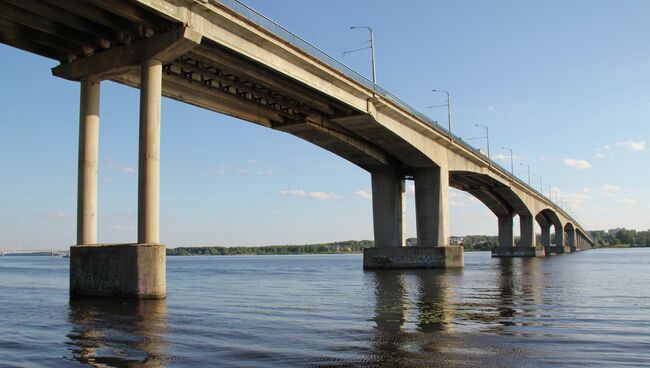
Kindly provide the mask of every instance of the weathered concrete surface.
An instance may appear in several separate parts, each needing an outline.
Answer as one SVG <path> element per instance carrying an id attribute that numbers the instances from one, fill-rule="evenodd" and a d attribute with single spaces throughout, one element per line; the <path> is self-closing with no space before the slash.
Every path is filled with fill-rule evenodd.
<path id="1" fill-rule="evenodd" d="M 79 245 L 70 247 L 70 297 L 108 297 L 131 298 L 152 298 L 156 299 L 165 298 L 166 294 L 166 250 L 164 245 L 132 244 L 122 244 L 118 245 Z"/>
<path id="2" fill-rule="evenodd" d="M 568 245 L 565 245 L 563 248 L 563 252 L 568 254 L 577 252 L 576 251 L 576 248 L 572 247 Z"/>
<path id="3" fill-rule="evenodd" d="M 411 247 L 370 248 L 364 249 L 363 263 L 364 269 L 406 269 L 429 268 L 460 268 L 464 267 L 464 250 L 462 246 L 426 247 L 415 246 Z"/>
<path id="4" fill-rule="evenodd" d="M 495 250 L 492 251 L 492 258 L 509 257 L 544 257 L 548 255 L 545 248 L 542 246 L 531 247 L 525 246 L 517 246 L 513 247 L 499 247 Z"/>
<path id="5" fill-rule="evenodd" d="M 79 136 L 78 169 L 77 244 L 97 244 L 97 196 L 99 141 L 100 80 L 85 79 L 81 81 L 80 96 Z"/>

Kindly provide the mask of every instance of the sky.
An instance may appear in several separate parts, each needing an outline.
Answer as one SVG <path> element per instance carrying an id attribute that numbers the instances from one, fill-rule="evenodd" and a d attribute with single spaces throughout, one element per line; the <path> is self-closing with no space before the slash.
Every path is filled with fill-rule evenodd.
<path id="1" fill-rule="evenodd" d="M 650 230 L 650 118 L 650 2 L 642 0 L 446 1 L 360 1 L 248 0 L 244 2 L 370 79 L 370 53 L 366 50 L 344 55 L 343 51 L 365 46 L 369 36 L 365 30 L 350 30 L 349 26 L 370 26 L 374 29 L 378 84 L 444 125 L 447 108 L 427 108 L 445 102 L 444 95 L 430 90 L 447 89 L 451 94 L 453 132 L 484 150 L 483 131 L 474 124 L 489 126 L 492 156 L 509 166 L 509 154 L 502 146 L 513 148 L 515 174 L 528 181 L 525 163 L 531 167 L 533 185 L 539 188 L 539 177 L 570 204 L 572 211 L 586 229 L 628 228 Z M 169 246 L 214 245 L 233 246 L 312 243 L 354 239 L 372 239 L 372 213 L 369 172 L 297 137 L 163 98 L 161 161 L 161 241 Z M 79 84 L 54 77 L 49 70 L 59 63 L 0 44 L 4 70 L 0 93 L 0 248 L 66 248 L 75 243 Z M 98 242 L 103 243 L 127 243 L 136 241 L 138 129 L 139 90 L 103 81 L 101 92 Z M 450 227 L 452 235 L 497 234 L 497 218 L 473 197 L 452 188 L 450 195 Z M 407 237 L 416 236 L 412 182 L 407 182 Z"/>

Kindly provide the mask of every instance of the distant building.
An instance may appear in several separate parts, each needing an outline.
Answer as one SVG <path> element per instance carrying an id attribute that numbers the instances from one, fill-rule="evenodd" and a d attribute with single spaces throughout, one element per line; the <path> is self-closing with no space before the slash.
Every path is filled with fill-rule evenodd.
<path id="1" fill-rule="evenodd" d="M 463 244 L 464 242 L 464 237 L 460 236 L 450 236 L 449 239 L 450 245 L 456 245 Z"/>

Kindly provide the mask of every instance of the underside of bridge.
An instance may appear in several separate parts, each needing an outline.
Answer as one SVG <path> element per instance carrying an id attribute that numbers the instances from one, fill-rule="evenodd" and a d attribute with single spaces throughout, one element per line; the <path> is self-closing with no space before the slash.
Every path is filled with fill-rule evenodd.
<path id="1" fill-rule="evenodd" d="M 501 173 L 495 176 L 469 171 L 453 171 L 445 157 L 428 154 L 400 133 L 378 122 L 377 110 L 390 110 L 389 102 L 378 98 L 376 91 L 356 91 L 366 105 L 362 108 L 306 83 L 290 73 L 281 72 L 270 66 L 275 60 L 254 59 L 209 38 L 172 14 L 177 7 L 193 13 L 193 5 L 204 6 L 206 1 L 64 0 L 0 0 L 0 42 L 58 61 L 60 65 L 52 69 L 54 76 L 80 82 L 80 122 L 77 245 L 71 248 L 71 294 L 108 296 L 161 298 L 165 296 L 165 249 L 159 240 L 160 97 L 164 96 L 297 136 L 348 160 L 371 173 L 375 247 L 364 252 L 364 268 L 463 267 L 463 248 L 449 246 L 449 223 L 447 193 L 449 186 L 472 193 L 498 217 L 500 247 L 494 256 L 536 256 L 533 216 L 542 228 L 542 244 L 550 246 L 549 225 L 554 225 L 556 242 L 565 232 L 575 234 L 573 227 L 565 229 L 553 211 L 534 214 Z M 138 200 L 138 243 L 102 246 L 97 243 L 97 181 L 100 83 L 109 80 L 140 89 L 140 134 Z M 418 247 L 404 247 L 404 178 L 415 179 Z M 430 134 L 431 125 L 416 126 L 417 139 L 454 154 L 467 149 L 447 136 Z M 268 51 L 279 47 L 261 26 L 248 28 L 233 21 L 228 30 L 234 36 L 263 34 L 254 44 Z M 521 230 L 521 245 L 514 247 L 513 218 L 519 215 Z M 297 66 L 300 70 L 320 61 L 306 57 Z M 570 250 L 580 240 L 571 235 L 568 242 Z M 471 162 L 485 162 L 484 157 L 471 157 Z M 405 117 L 393 111 L 391 116 Z"/>

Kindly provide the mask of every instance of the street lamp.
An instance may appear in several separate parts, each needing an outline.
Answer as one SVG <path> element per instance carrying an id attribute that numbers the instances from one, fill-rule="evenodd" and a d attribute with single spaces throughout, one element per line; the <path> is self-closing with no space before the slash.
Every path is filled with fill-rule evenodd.
<path id="1" fill-rule="evenodd" d="M 374 34 L 372 28 L 368 26 L 351 26 L 350 28 L 351 30 L 358 29 L 366 29 L 369 31 L 370 35 L 370 47 L 371 51 L 372 71 L 372 80 L 374 85 L 376 85 L 376 70 L 375 59 L 374 38 Z M 356 51 L 360 51 L 358 50 L 353 50 Z M 362 50 L 364 49 L 359 49 Z"/>
<path id="2" fill-rule="evenodd" d="M 511 175 L 514 179 L 514 166 L 513 151 L 512 149 L 508 147 L 503 147 L 502 145 L 501 149 L 505 150 L 509 150 L 510 151 L 511 169 Z"/>
<path id="3" fill-rule="evenodd" d="M 525 163 L 521 163 L 519 164 L 527 167 L 528 179 L 528 184 L 530 187 L 531 183 L 531 178 L 530 169 L 530 165 Z"/>
<path id="4" fill-rule="evenodd" d="M 542 192 L 543 184 L 542 177 L 538 175 L 533 175 L 533 177 L 535 177 L 539 178 L 540 188 L 540 193 Z"/>
<path id="5" fill-rule="evenodd" d="M 450 99 L 450 95 L 448 91 L 444 90 L 436 89 L 431 90 L 434 92 L 442 92 L 446 94 L 447 100 L 448 120 L 448 130 L 450 134 L 451 132 L 451 116 Z"/>
<path id="6" fill-rule="evenodd" d="M 552 200 L 551 197 L 551 186 L 550 184 L 546 184 L 544 185 L 549 188 L 548 189 L 549 196 L 548 198 Z"/>
<path id="7" fill-rule="evenodd" d="M 487 147 L 487 153 L 489 159 L 490 157 L 490 152 L 489 133 L 489 129 L 487 126 L 479 124 L 475 124 L 476 127 L 483 127 L 485 130 L 486 134 L 485 139 L 486 137 Z"/>

